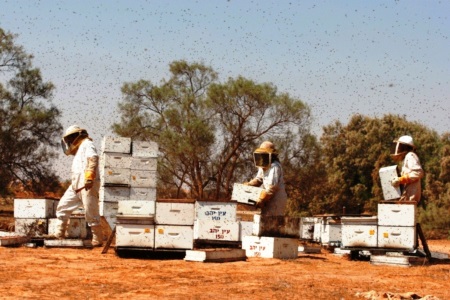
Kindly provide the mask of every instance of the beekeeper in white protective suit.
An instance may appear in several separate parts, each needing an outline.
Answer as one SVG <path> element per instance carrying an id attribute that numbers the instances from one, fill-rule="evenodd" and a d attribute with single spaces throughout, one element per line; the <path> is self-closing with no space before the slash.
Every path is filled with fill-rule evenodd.
<path id="1" fill-rule="evenodd" d="M 74 155 L 71 171 L 71 184 L 66 191 L 60 200 L 56 211 L 56 215 L 58 219 L 58 223 L 56 235 L 57 238 L 64 238 L 72 211 L 83 205 L 85 212 L 85 219 L 92 232 L 92 246 L 102 246 L 103 237 L 100 224 L 99 205 L 99 190 L 100 184 L 98 176 L 98 165 L 99 157 L 95 146 L 88 134 L 86 130 L 81 128 L 77 125 L 71 125 L 65 132 L 61 142 L 65 155 Z"/>
<path id="2" fill-rule="evenodd" d="M 246 185 L 262 187 L 263 188 L 256 205 L 257 207 L 261 208 L 261 216 L 284 216 L 287 200 L 287 196 L 284 183 L 283 172 L 280 161 L 278 159 L 278 154 L 273 143 L 269 141 L 265 141 L 253 153 L 255 165 L 259 168 L 256 177 L 249 182 L 245 183 Z"/>
<path id="3" fill-rule="evenodd" d="M 390 183 L 395 187 L 401 186 L 402 190 L 400 201 L 413 201 L 417 203 L 420 201 L 421 195 L 421 179 L 424 175 L 424 172 L 422 168 L 418 157 L 415 152 L 415 145 L 411 136 L 406 135 L 394 140 L 393 148 L 391 152 L 391 157 L 397 162 L 403 161 L 401 172 L 401 176 L 393 179 Z"/>

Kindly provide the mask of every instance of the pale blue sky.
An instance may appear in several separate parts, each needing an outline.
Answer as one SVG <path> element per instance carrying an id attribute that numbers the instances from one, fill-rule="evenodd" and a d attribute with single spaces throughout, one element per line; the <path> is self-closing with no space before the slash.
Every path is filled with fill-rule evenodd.
<path id="1" fill-rule="evenodd" d="M 18 35 L 17 41 L 29 53 L 35 56 L 34 65 L 40 68 L 45 80 L 55 83 L 54 103 L 63 111 L 62 123 L 64 127 L 77 123 L 87 128 L 99 147 L 102 136 L 110 134 L 111 123 L 118 121 L 117 104 L 121 99 L 120 89 L 123 83 L 143 79 L 158 83 L 169 76 L 168 67 L 172 61 L 182 59 L 202 62 L 214 68 L 219 74 L 221 81 L 240 75 L 258 82 L 271 82 L 282 92 L 286 92 L 311 106 L 314 120 L 313 131 L 320 135 L 322 127 L 338 119 L 346 125 L 350 116 L 356 113 L 377 117 L 390 113 L 405 115 L 408 120 L 420 122 L 439 133 L 449 131 L 450 97 L 450 1 L 417 1 L 413 0 L 385 1 L 255 1 L 236 0 L 122 1 L 53 1 L 49 0 L 33 1 L 0 0 L 0 27 Z"/>

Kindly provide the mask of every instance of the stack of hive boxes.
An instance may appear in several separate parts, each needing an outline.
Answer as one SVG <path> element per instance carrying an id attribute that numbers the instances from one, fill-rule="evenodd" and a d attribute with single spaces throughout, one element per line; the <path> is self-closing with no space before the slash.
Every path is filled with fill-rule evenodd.
<path id="1" fill-rule="evenodd" d="M 153 247 L 153 238 L 149 238 L 149 230 L 154 224 L 156 200 L 157 162 L 158 145 L 154 142 L 138 141 L 133 141 L 129 138 L 106 136 L 102 142 L 102 150 L 100 162 L 101 185 L 100 192 L 100 214 L 105 217 L 111 227 L 116 226 L 116 245 L 133 246 L 136 234 L 142 240 L 141 247 Z"/>
<path id="2" fill-rule="evenodd" d="M 241 234 L 240 223 L 237 219 L 237 203 L 235 202 L 196 201 L 195 206 L 194 239 L 200 243 L 207 243 L 211 242 L 220 244 L 222 242 L 226 243 L 233 242 L 237 242 L 241 240 Z"/>
<path id="3" fill-rule="evenodd" d="M 15 233 L 33 238 L 38 238 L 45 237 L 46 234 L 52 235 L 56 233 L 56 227 L 57 223 L 56 214 L 56 208 L 59 202 L 57 199 L 14 199 Z M 87 235 L 87 231 L 86 222 L 82 214 L 77 215 L 78 211 L 76 209 L 70 218 L 66 234 L 67 238 L 85 239 Z"/>

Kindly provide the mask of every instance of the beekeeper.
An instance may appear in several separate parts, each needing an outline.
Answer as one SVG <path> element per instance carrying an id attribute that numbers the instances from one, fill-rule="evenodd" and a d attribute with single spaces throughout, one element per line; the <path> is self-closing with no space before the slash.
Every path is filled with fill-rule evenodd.
<path id="1" fill-rule="evenodd" d="M 85 212 L 85 219 L 92 232 L 92 244 L 94 247 L 102 245 L 103 237 L 100 224 L 99 205 L 99 187 L 100 187 L 98 167 L 99 156 L 92 140 L 89 136 L 86 130 L 81 128 L 77 125 L 71 125 L 65 132 L 61 142 L 65 154 L 74 156 L 71 169 L 71 184 L 66 191 L 60 200 L 56 212 L 58 222 L 57 226 L 56 237 L 62 239 L 65 235 L 70 217 L 72 212 L 80 206 L 83 205 Z"/>
<path id="2" fill-rule="evenodd" d="M 424 172 L 422 168 L 418 157 L 415 151 L 416 147 L 415 147 L 412 136 L 404 135 L 394 141 L 391 153 L 393 160 L 397 162 L 403 161 L 401 172 L 401 176 L 394 178 L 391 182 L 392 186 L 396 187 L 401 186 L 402 190 L 400 201 L 414 201 L 418 203 L 421 197 L 421 179 L 424 175 Z"/>
<path id="3" fill-rule="evenodd" d="M 246 183 L 246 185 L 262 187 L 263 189 L 261 192 L 258 200 L 256 206 L 261 208 L 261 216 L 284 216 L 287 199 L 287 195 L 285 189 L 282 166 L 278 158 L 278 153 L 273 143 L 269 141 L 265 141 L 254 151 L 253 156 L 255 165 L 258 169 L 256 177 L 250 181 Z"/>

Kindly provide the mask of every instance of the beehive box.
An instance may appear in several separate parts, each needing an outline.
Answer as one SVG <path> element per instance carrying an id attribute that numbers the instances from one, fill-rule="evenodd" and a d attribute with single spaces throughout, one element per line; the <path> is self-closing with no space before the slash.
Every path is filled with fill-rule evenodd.
<path id="1" fill-rule="evenodd" d="M 281 237 L 299 238 L 300 218 L 289 217 L 285 216 L 266 216 L 255 214 L 253 217 L 253 228 L 252 235 L 258 236 Z"/>
<path id="2" fill-rule="evenodd" d="M 158 199 L 156 202 L 156 213 L 155 220 L 157 224 L 172 225 L 188 225 L 193 226 L 194 222 L 195 214 L 195 208 L 194 204 L 195 200 L 191 199 Z"/>
<path id="3" fill-rule="evenodd" d="M 314 228 L 314 226 L 317 220 L 316 219 L 318 218 L 310 217 L 303 217 L 301 218 L 300 219 L 300 226 L 299 231 L 300 231 L 299 235 L 300 239 L 309 240 L 313 240 Z"/>
<path id="4" fill-rule="evenodd" d="M 284 259 L 294 259 L 298 257 L 298 240 L 291 238 L 263 237 L 251 236 L 244 236 L 242 240 L 242 247 L 246 252 L 247 257 L 277 258 Z"/>
<path id="5" fill-rule="evenodd" d="M 332 217 L 325 217 L 321 219 L 320 236 L 320 242 L 322 245 L 333 246 L 339 246 L 341 242 L 342 238 L 342 228 L 340 218 Z"/>
<path id="6" fill-rule="evenodd" d="M 378 226 L 378 247 L 383 248 L 402 249 L 411 250 L 416 247 L 416 226 L 403 227 L 405 226 Z"/>
<path id="7" fill-rule="evenodd" d="M 151 157 L 145 158 L 147 157 L 132 157 L 131 162 L 131 169 L 136 170 L 152 171 L 156 171 L 157 169 L 157 158 Z"/>
<path id="8" fill-rule="evenodd" d="M 121 215 L 126 216 L 130 216 L 134 215 L 141 216 L 153 216 L 155 215 L 156 205 L 156 201 L 138 200 L 129 200 L 127 201 L 122 201 L 118 202 L 118 207 L 117 216 Z"/>
<path id="9" fill-rule="evenodd" d="M 156 188 L 157 182 L 157 175 L 156 171 L 134 170 L 130 170 L 130 177 L 131 175 L 130 183 L 132 187 L 142 187 L 140 188 L 147 187 Z"/>
<path id="10" fill-rule="evenodd" d="M 130 200 L 139 200 L 156 201 L 157 192 L 157 188 L 145 187 L 141 188 L 137 187 L 131 187 L 130 190 L 130 197 L 129 195 Z"/>
<path id="11" fill-rule="evenodd" d="M 48 219 L 44 218 L 30 218 L 20 219 L 16 218 L 15 221 L 15 233 L 19 234 L 20 235 L 24 235 L 30 237 L 39 237 L 48 234 Z"/>
<path id="12" fill-rule="evenodd" d="M 187 226 L 165 225 L 159 225 L 159 224 L 155 226 L 155 249 L 193 249 L 194 242 L 193 233 L 193 226 Z"/>
<path id="13" fill-rule="evenodd" d="M 229 202 L 207 201 L 195 201 L 195 218 L 198 220 L 223 221 L 236 221 L 237 202 Z"/>
<path id="14" fill-rule="evenodd" d="M 132 146 L 132 156 L 137 157 L 149 157 L 156 158 L 158 155 L 158 145 L 156 142 L 148 141 L 133 141 Z"/>
<path id="15" fill-rule="evenodd" d="M 106 167 L 103 169 L 101 169 L 101 177 L 102 185 L 104 186 L 111 185 L 130 186 L 131 184 L 131 171 L 130 169 L 120 168 L 114 168 Z"/>
<path id="16" fill-rule="evenodd" d="M 383 226 L 416 226 L 416 207 L 415 203 L 405 202 L 400 203 L 402 204 L 392 203 L 378 203 L 378 225 Z"/>
<path id="17" fill-rule="evenodd" d="M 153 248 L 155 241 L 155 225 L 145 224 L 119 224 L 119 222 L 116 226 L 115 245 L 117 247 L 134 247 Z"/>
<path id="18" fill-rule="evenodd" d="M 131 151 L 131 138 L 122 137 L 118 137 L 107 136 L 103 137 L 101 148 L 102 152 L 123 153 L 130 153 Z"/>
<path id="19" fill-rule="evenodd" d="M 392 179 L 398 177 L 397 166 L 395 166 L 397 165 L 380 168 L 379 173 L 381 185 L 383 193 L 384 200 L 388 200 L 397 199 L 401 197 L 401 192 L 400 187 L 393 187 L 391 183 Z"/>
<path id="20" fill-rule="evenodd" d="M 377 247 L 378 239 L 377 232 L 377 217 L 341 217 L 342 229 L 342 247 Z"/>
<path id="21" fill-rule="evenodd" d="M 32 218 L 36 219 L 41 218 L 51 218 L 55 217 L 56 208 L 59 202 L 59 201 L 52 199 L 14 199 L 14 218 L 27 218 L 32 219 Z"/>
<path id="22" fill-rule="evenodd" d="M 86 221 L 84 217 L 70 217 L 69 222 L 66 233 L 66 237 L 69 238 L 85 239 L 87 236 L 87 225 Z M 48 220 L 48 234 L 50 235 L 54 235 L 57 233 L 57 229 L 58 219 L 54 218 Z"/>
<path id="23" fill-rule="evenodd" d="M 239 230 L 240 226 L 238 221 L 227 220 L 219 221 L 206 219 L 196 219 L 194 225 L 194 239 L 204 240 L 225 241 L 239 241 L 240 232 Z"/>
<path id="24" fill-rule="evenodd" d="M 99 204 L 100 216 L 104 217 L 108 223 L 111 229 L 114 228 L 116 222 L 116 218 L 118 210 L 118 202 L 106 202 L 100 201 Z"/>
<path id="25" fill-rule="evenodd" d="M 116 223 L 114 224 L 126 224 L 145 225 L 155 225 L 155 220 L 154 215 L 147 216 L 137 215 L 129 215 L 125 216 L 121 215 L 117 215 L 116 218 Z"/>
<path id="26" fill-rule="evenodd" d="M 129 200 L 131 196 L 131 191 L 130 187 L 118 186 L 101 186 L 99 192 L 99 197 L 100 201 L 109 202 L 116 202 L 125 200 Z"/>
<path id="27" fill-rule="evenodd" d="M 251 236 L 253 232 L 253 222 L 251 221 L 239 221 L 240 226 L 239 227 L 239 241 L 242 241 L 242 238 L 245 236 Z"/>
<path id="28" fill-rule="evenodd" d="M 100 161 L 100 168 L 103 169 L 108 167 L 109 168 L 116 169 L 114 168 L 123 169 L 130 169 L 131 167 L 132 158 L 130 154 L 118 153 L 106 153 L 106 152 L 101 154 Z"/>
<path id="29" fill-rule="evenodd" d="M 236 183 L 234 183 L 233 188 L 231 200 L 237 201 L 237 202 L 251 205 L 255 205 L 257 202 L 259 198 L 262 188 L 258 187 L 250 186 L 242 184 Z"/>

